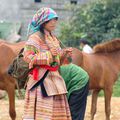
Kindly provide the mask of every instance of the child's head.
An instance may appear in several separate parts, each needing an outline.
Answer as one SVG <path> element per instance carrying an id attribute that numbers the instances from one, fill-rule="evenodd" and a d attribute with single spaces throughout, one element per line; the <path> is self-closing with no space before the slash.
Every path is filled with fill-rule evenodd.
<path id="1" fill-rule="evenodd" d="M 84 45 L 88 44 L 86 45 L 90 45 L 90 43 L 85 39 L 80 39 L 80 47 L 81 49 L 85 46 Z"/>

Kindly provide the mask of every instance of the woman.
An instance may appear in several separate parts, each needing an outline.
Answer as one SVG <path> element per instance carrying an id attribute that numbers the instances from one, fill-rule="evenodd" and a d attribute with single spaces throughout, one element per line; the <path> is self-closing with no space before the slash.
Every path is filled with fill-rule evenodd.
<path id="1" fill-rule="evenodd" d="M 58 66 L 60 65 L 60 61 L 63 56 L 67 51 L 70 55 L 72 50 L 71 48 L 70 48 L 62 50 L 60 47 L 59 42 L 56 37 L 52 34 L 52 32 L 55 28 L 57 23 L 58 17 L 56 13 L 53 9 L 49 8 L 41 8 L 33 17 L 33 18 L 29 26 L 29 32 L 28 30 L 29 37 L 28 41 L 26 43 L 24 51 L 24 60 L 29 63 L 29 68 L 31 68 L 35 65 L 40 65 L 35 68 L 34 68 L 32 72 L 29 76 L 29 80 L 27 84 L 27 86 L 25 98 L 25 109 L 23 117 L 23 120 L 71 120 L 71 117 L 69 107 L 66 96 L 67 90 L 63 79 L 60 75 L 58 71 Z M 45 71 L 50 71 L 48 72 Z"/>

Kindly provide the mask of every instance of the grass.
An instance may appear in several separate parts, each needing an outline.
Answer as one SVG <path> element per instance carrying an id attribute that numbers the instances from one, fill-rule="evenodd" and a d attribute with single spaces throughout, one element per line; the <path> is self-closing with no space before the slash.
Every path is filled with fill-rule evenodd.
<path id="1" fill-rule="evenodd" d="M 115 97 L 120 97 L 120 76 L 113 87 L 113 91 L 112 96 Z M 104 94 L 103 89 L 99 94 L 99 96 L 104 96 Z"/>

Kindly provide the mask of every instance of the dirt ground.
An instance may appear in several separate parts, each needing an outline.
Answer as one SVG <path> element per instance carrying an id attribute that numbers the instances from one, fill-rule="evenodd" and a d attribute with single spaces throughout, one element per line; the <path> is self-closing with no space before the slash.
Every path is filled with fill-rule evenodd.
<path id="1" fill-rule="evenodd" d="M 112 107 L 111 116 L 111 120 L 120 120 L 120 96 L 119 98 L 115 97 L 113 97 L 111 103 L 111 109 Z M 0 120 L 11 120 L 9 116 L 8 109 L 8 105 L 9 105 L 7 100 L 0 100 Z M 98 100 L 98 103 L 97 108 L 98 106 L 97 114 L 95 116 L 95 120 L 105 120 L 104 105 L 104 98 L 100 97 Z M 16 108 L 17 116 L 16 120 L 21 120 L 22 115 L 24 106 L 24 100 L 16 100 Z M 87 109 L 85 117 L 85 120 L 90 120 L 90 112 L 91 100 L 91 96 L 89 96 L 88 99 Z"/>

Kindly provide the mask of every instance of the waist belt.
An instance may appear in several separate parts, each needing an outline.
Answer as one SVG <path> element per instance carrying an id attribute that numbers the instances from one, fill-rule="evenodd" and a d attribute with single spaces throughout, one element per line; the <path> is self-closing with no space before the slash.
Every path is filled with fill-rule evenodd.
<path id="1" fill-rule="evenodd" d="M 33 79 L 36 80 L 38 80 L 38 76 L 39 68 L 44 68 L 50 71 L 57 71 L 59 67 L 60 66 L 51 67 L 53 66 L 43 65 L 38 66 L 40 67 L 36 67 L 32 70 L 33 71 L 29 73 L 33 75 Z"/>

